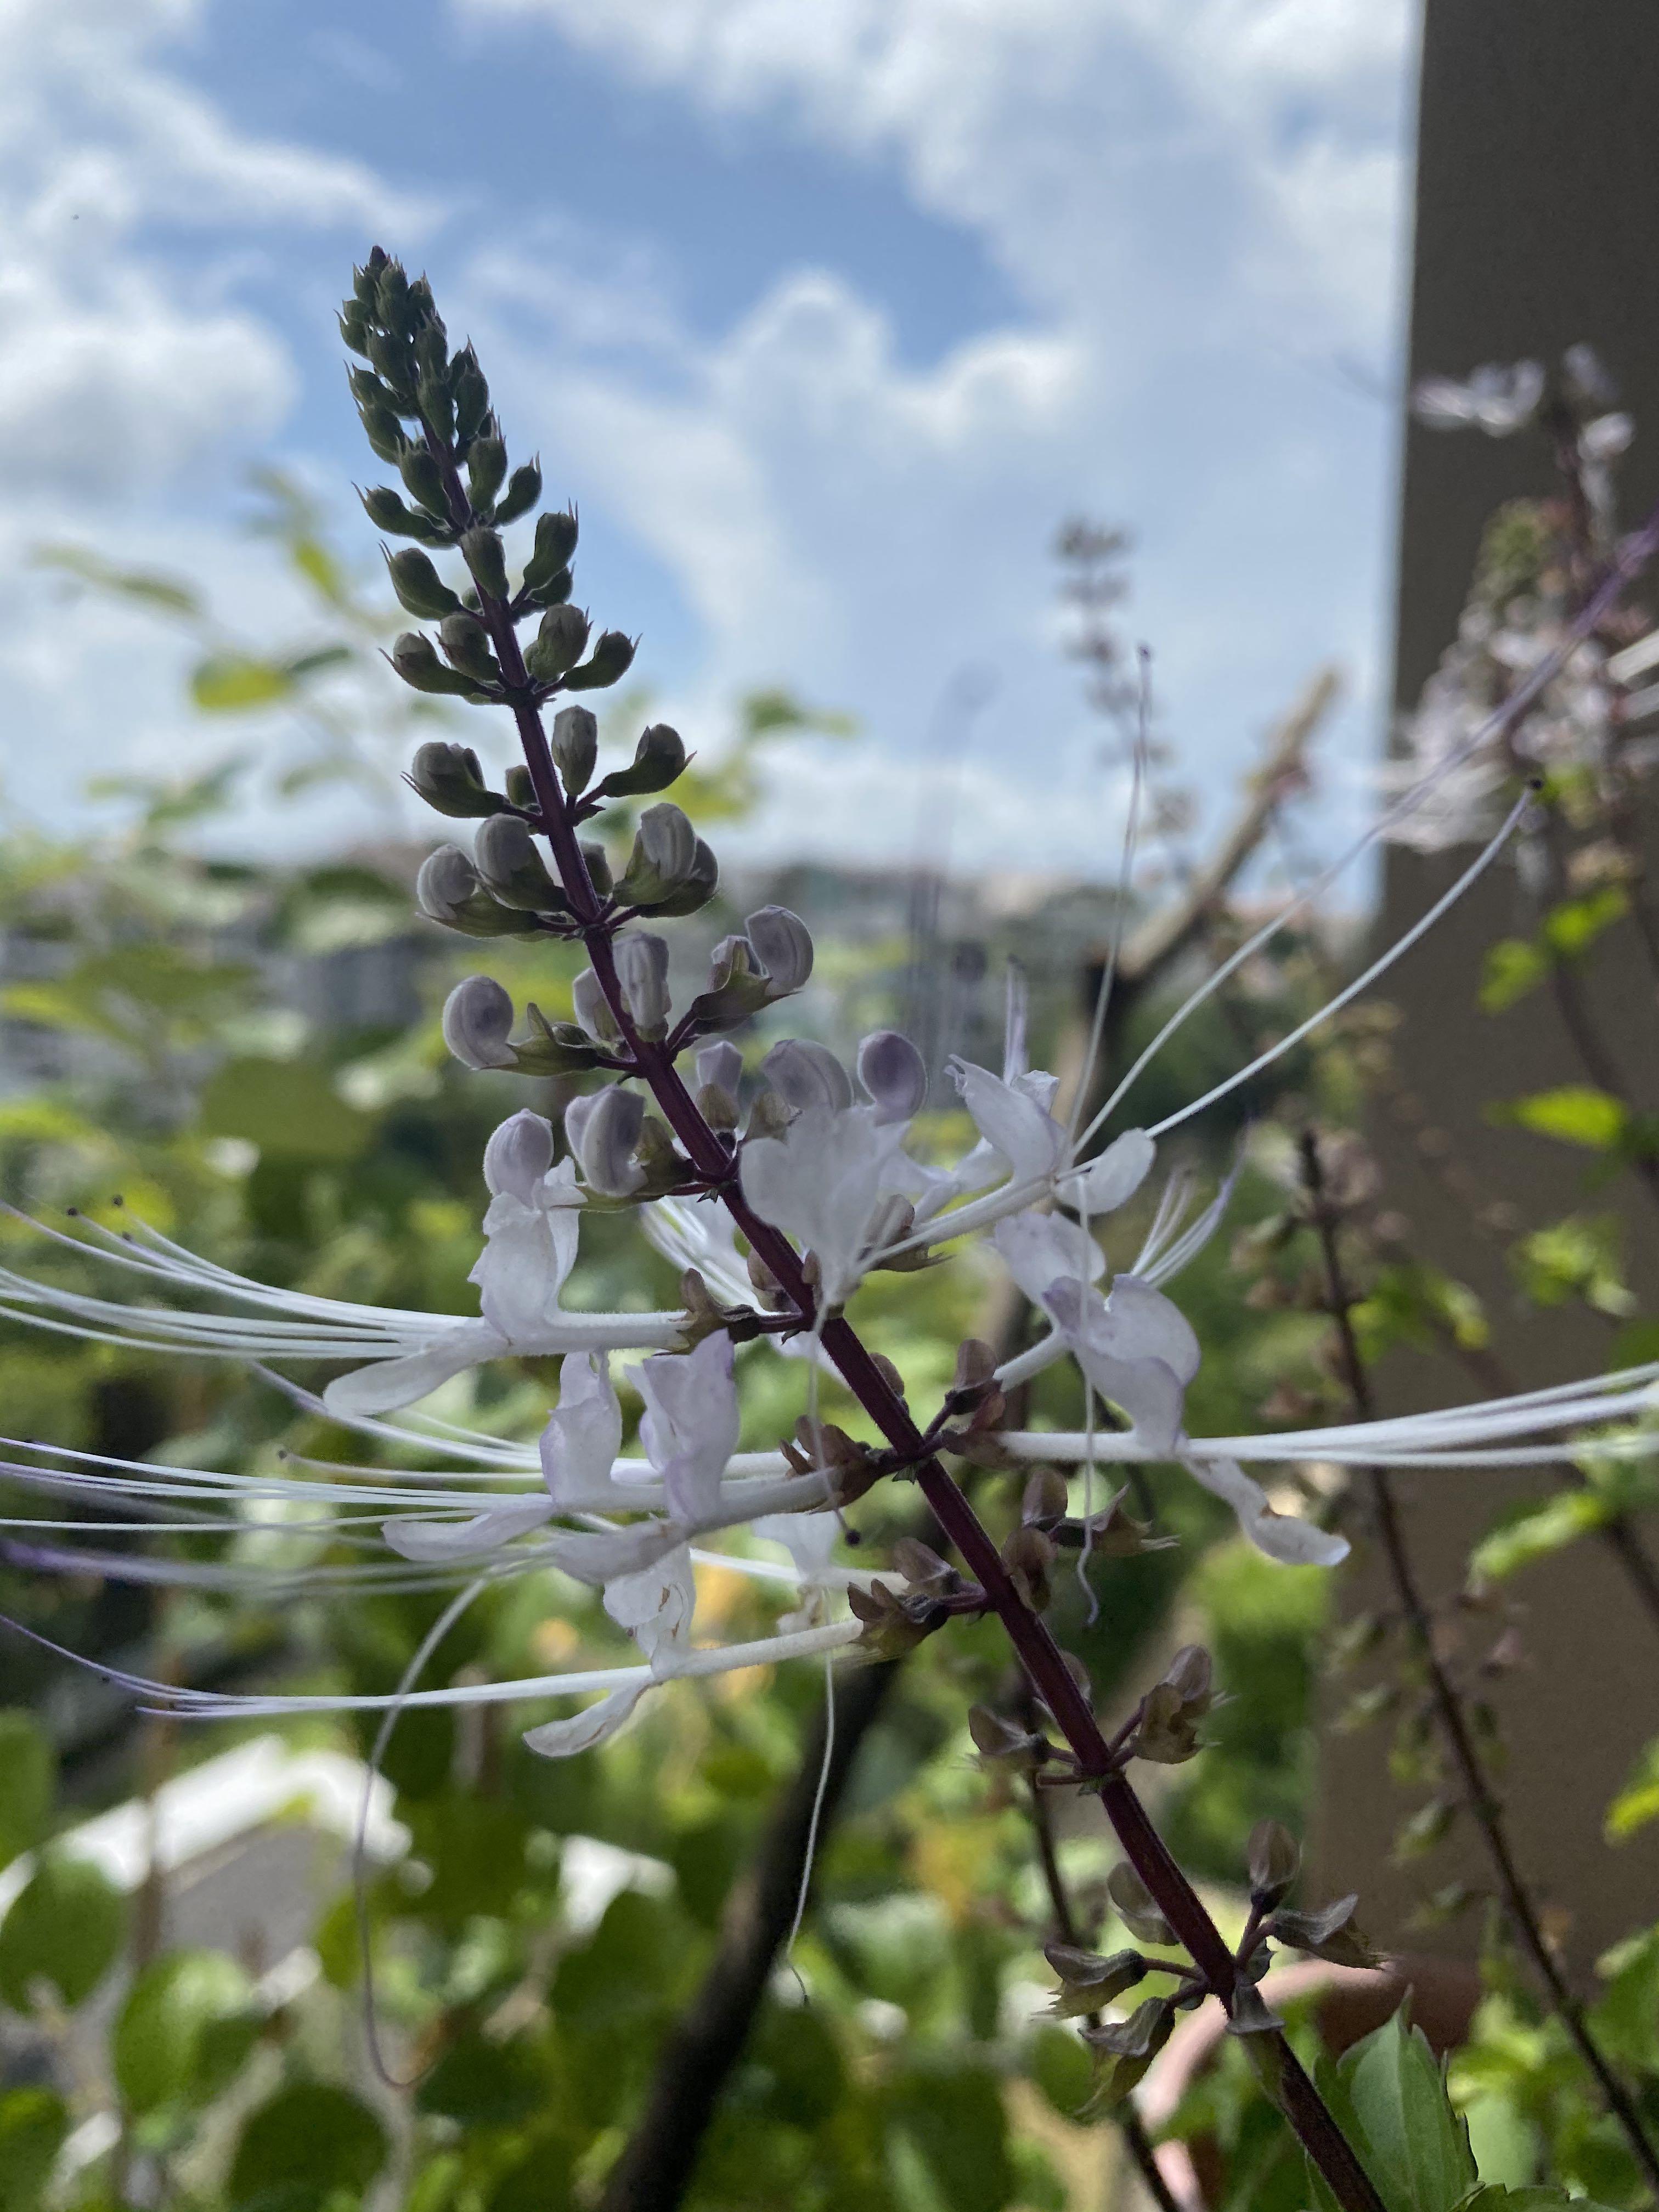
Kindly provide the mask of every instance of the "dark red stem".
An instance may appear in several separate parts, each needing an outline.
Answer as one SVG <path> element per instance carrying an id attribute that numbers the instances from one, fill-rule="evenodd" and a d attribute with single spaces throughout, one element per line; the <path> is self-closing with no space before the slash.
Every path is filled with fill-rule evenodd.
<path id="1" fill-rule="evenodd" d="M 1112 1755 L 1089 1701 L 1043 1620 L 1025 1604 L 965 1495 L 936 1457 L 927 1457 L 921 1431 L 850 1323 L 837 1314 L 824 1321 L 820 1341 L 848 1387 L 896 1454 L 916 1468 L 916 1480 L 935 1518 L 1000 1617 L 1035 1688 L 1047 1705 L 1085 1776 L 1091 1776 L 1123 1850 L 1215 1996 L 1231 2011 L 1237 1964 L 1218 1929 L 1155 1831 L 1132 1786 L 1113 1769 Z M 619 985 L 610 939 L 614 923 L 604 919 L 557 775 L 507 604 L 488 594 L 475 574 L 482 615 L 501 665 L 546 837 L 599 985 L 643 1081 L 694 1167 L 715 1188 L 752 1249 L 803 1316 L 814 1312 L 814 1297 L 799 1255 L 781 1232 L 752 1213 L 742 1197 L 732 1157 L 699 1111 L 665 1045 L 640 1036 Z M 1281 2109 L 1344 2212 L 1385 2212 L 1381 2198 L 1307 2074 L 1282 2036 L 1277 2036 L 1276 2094 Z M 465 528 L 473 519 L 451 451 L 427 426 L 428 444 L 443 472 L 456 527 Z"/>

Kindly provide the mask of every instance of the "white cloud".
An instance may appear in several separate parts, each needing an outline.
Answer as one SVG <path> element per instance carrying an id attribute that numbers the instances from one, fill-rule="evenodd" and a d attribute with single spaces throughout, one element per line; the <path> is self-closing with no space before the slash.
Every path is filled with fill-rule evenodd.
<path id="1" fill-rule="evenodd" d="M 917 205 L 970 233 L 1007 278 L 1019 310 L 919 366 L 902 356 L 888 316 L 842 271 L 784 268 L 731 327 L 710 339 L 675 323 L 663 288 L 636 267 L 624 292 L 643 341 L 635 358 L 588 344 L 576 324 L 598 321 L 590 283 L 576 317 L 528 324 L 524 300 L 572 295 L 561 240 L 475 273 L 503 404 L 526 439 L 557 425 L 550 465 L 655 556 L 702 623 L 708 648 L 684 712 L 779 677 L 860 714 L 870 737 L 836 772 L 846 803 L 799 784 L 801 836 L 818 842 L 830 821 L 884 838 L 940 687 L 969 660 L 994 665 L 1006 683 L 1002 728 L 965 801 L 1002 837 L 1097 847 L 1095 742 L 1053 649 L 1048 541 L 1061 516 L 1080 508 L 1131 522 L 1143 538 L 1131 623 L 1157 647 L 1158 688 L 1212 800 L 1314 664 L 1334 653 L 1364 675 L 1377 642 L 1388 416 L 1341 383 L 1342 358 L 1392 347 L 1407 0 L 456 0 L 476 15 L 544 19 L 558 36 L 709 115 L 764 117 L 861 161 L 893 162 Z"/>
<path id="2" fill-rule="evenodd" d="M 298 390 L 295 368 L 274 329 L 232 298 L 213 275 L 187 282 L 155 252 L 149 228 L 161 222 L 222 236 L 234 225 L 240 246 L 249 228 L 418 221 L 420 210 L 393 199 L 361 163 L 304 147 L 239 134 L 211 104 L 165 68 L 165 49 L 199 27 L 205 0 L 0 0 L 0 467 L 34 485 L 118 495 L 161 480 L 226 439 L 265 440 L 282 422 Z"/>

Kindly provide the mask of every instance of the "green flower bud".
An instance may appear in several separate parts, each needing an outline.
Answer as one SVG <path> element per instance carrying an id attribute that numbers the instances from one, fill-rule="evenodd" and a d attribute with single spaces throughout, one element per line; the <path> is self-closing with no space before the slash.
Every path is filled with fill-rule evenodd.
<path id="1" fill-rule="evenodd" d="M 485 785 L 478 757 L 472 749 L 450 741 L 429 740 L 417 749 L 406 780 L 417 794 L 436 811 L 453 818 L 482 818 L 499 813 L 508 802 Z"/>
<path id="2" fill-rule="evenodd" d="M 454 404 L 457 434 L 463 444 L 467 444 L 478 434 L 489 412 L 489 390 L 471 344 L 456 356 L 450 370 L 450 384 Z"/>
<path id="3" fill-rule="evenodd" d="M 417 401 L 422 419 L 440 438 L 448 443 L 453 437 L 453 413 L 447 379 L 441 376 L 433 378 L 422 374 L 416 386 Z"/>
<path id="4" fill-rule="evenodd" d="M 368 351 L 368 325 L 367 316 L 359 304 L 355 301 L 348 304 L 339 315 L 338 321 L 342 338 L 349 349 L 366 358 Z"/>
<path id="5" fill-rule="evenodd" d="M 550 1024 L 534 1001 L 526 1006 L 533 1034 L 530 1039 L 513 1047 L 518 1071 L 525 1074 L 559 1075 L 589 1071 L 598 1064 L 599 1055 L 596 1046 L 583 1030 L 572 1023 Z"/>
<path id="6" fill-rule="evenodd" d="M 534 550 L 525 568 L 526 585 L 535 591 L 551 582 L 562 570 L 568 569 L 577 544 L 577 518 L 573 511 L 550 511 L 539 516 L 536 528 Z"/>
<path id="7" fill-rule="evenodd" d="M 489 513 L 506 477 L 507 458 L 505 442 L 497 435 L 479 435 L 473 440 L 468 450 L 467 468 L 471 505 L 480 514 Z"/>
<path id="8" fill-rule="evenodd" d="M 443 583 L 433 564 L 425 554 L 412 547 L 386 556 L 389 574 L 396 596 L 407 611 L 422 619 L 437 619 L 459 611 L 461 604 L 456 593 Z"/>
<path id="9" fill-rule="evenodd" d="M 474 845 L 477 870 L 493 896 L 503 903 L 536 914 L 564 912 L 568 905 L 562 889 L 550 874 L 526 823 L 516 813 L 495 813 L 479 830 Z"/>
<path id="10" fill-rule="evenodd" d="M 601 633 L 588 662 L 573 670 L 566 679 L 567 689 L 578 690 L 605 687 L 615 684 L 626 672 L 635 655 L 635 643 L 624 634 L 615 630 Z"/>
<path id="11" fill-rule="evenodd" d="M 417 305 L 410 300 L 408 278 L 401 264 L 389 258 L 380 271 L 373 307 L 381 325 L 405 339 L 413 337 L 419 319 Z"/>
<path id="12" fill-rule="evenodd" d="M 613 887 L 613 878 L 608 856 L 603 846 L 592 842 L 581 842 L 580 848 L 593 890 L 602 897 L 608 896 Z"/>
<path id="13" fill-rule="evenodd" d="M 490 696 L 474 680 L 444 665 L 428 639 L 420 633 L 400 634 L 390 652 L 392 665 L 401 678 L 413 688 L 426 694 L 459 696 L 472 702 L 484 701 Z"/>
<path id="14" fill-rule="evenodd" d="M 371 405 L 391 406 L 391 395 L 380 378 L 372 370 L 348 368 L 348 382 L 355 400 L 360 410 Z"/>
<path id="15" fill-rule="evenodd" d="M 444 545 L 447 541 L 443 527 L 428 517 L 411 511 L 388 487 L 379 487 L 358 493 L 366 512 L 377 528 L 392 534 L 413 538 L 426 544 Z"/>
<path id="16" fill-rule="evenodd" d="M 440 626 L 439 637 L 445 654 L 461 672 L 483 683 L 499 683 L 501 672 L 491 647 L 489 634 L 476 616 L 461 610 L 445 617 Z"/>
<path id="17" fill-rule="evenodd" d="M 447 520 L 448 502 L 439 464 L 423 443 L 407 443 L 398 462 L 405 485 L 420 506 L 437 519 Z"/>
<path id="18" fill-rule="evenodd" d="M 519 519 L 534 507 L 541 495 L 542 475 L 538 462 L 533 460 L 521 465 L 513 471 L 504 496 L 497 502 L 495 519 L 498 525 L 505 526 Z"/>
<path id="19" fill-rule="evenodd" d="M 526 811 L 537 811 L 538 805 L 533 783 L 527 769 L 521 764 L 514 764 L 507 770 L 505 786 L 509 804 Z"/>
<path id="20" fill-rule="evenodd" d="M 411 350 L 400 341 L 370 325 L 365 340 L 369 360 L 392 392 L 394 402 L 402 412 L 412 411 L 416 380 Z"/>
<path id="21" fill-rule="evenodd" d="M 438 848 L 423 863 L 416 881 L 416 902 L 429 919 L 470 936 L 489 937 L 535 931 L 535 916 L 500 905 L 484 889 L 471 861 L 458 847 Z"/>
<path id="22" fill-rule="evenodd" d="M 538 633 L 525 655 L 526 669 L 538 682 L 556 683 L 578 659 L 586 641 L 589 627 L 587 617 L 581 611 L 567 605 L 550 609 L 543 617 Z"/>
<path id="23" fill-rule="evenodd" d="M 638 795 L 664 789 L 674 781 L 684 769 L 688 757 L 679 734 L 667 725 L 652 725 L 646 729 L 637 744 L 634 762 L 629 769 L 611 772 L 597 787 L 596 797 L 604 798 Z"/>
<path id="24" fill-rule="evenodd" d="M 461 550 L 480 592 L 491 599 L 504 600 L 510 595 L 501 538 L 493 529 L 477 524 L 464 533 L 460 542 Z"/>
<path id="25" fill-rule="evenodd" d="M 718 860 L 711 848 L 699 837 L 695 844 L 691 867 L 678 890 L 669 897 L 658 902 L 652 910 L 660 916 L 681 916 L 696 911 L 713 897 L 720 882 Z"/>
<path id="26" fill-rule="evenodd" d="M 409 288 L 411 302 L 420 324 L 434 326 L 441 338 L 445 333 L 445 325 L 436 309 L 435 301 L 428 279 L 423 274 L 411 282 Z"/>
<path id="27" fill-rule="evenodd" d="M 398 416 L 392 407 L 376 403 L 359 407 L 359 411 L 368 441 L 377 458 L 392 465 L 400 466 L 405 448 L 405 441 Z"/>
<path id="28" fill-rule="evenodd" d="M 363 309 L 371 313 L 376 311 L 378 305 L 378 278 L 388 261 L 384 251 L 377 246 L 372 252 L 365 266 L 353 268 L 353 283 L 355 298 Z"/>
<path id="29" fill-rule="evenodd" d="M 597 757 L 598 726 L 595 716 L 586 708 L 574 706 L 562 708 L 554 718 L 550 747 L 568 796 L 578 797 L 591 780 Z"/>
<path id="30" fill-rule="evenodd" d="M 565 604 L 569 599 L 573 585 L 572 573 L 568 567 L 556 572 L 552 578 L 544 582 L 532 585 L 526 580 L 526 589 L 532 604 L 544 609 Z"/>
<path id="31" fill-rule="evenodd" d="M 420 330 L 415 341 L 415 356 L 422 380 L 439 382 L 447 387 L 448 359 L 443 325 L 434 312 Z"/>

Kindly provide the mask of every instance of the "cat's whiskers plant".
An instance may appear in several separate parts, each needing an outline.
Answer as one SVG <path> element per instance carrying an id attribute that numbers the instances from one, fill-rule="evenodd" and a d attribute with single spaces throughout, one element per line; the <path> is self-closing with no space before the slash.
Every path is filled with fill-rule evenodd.
<path id="1" fill-rule="evenodd" d="M 572 606 L 575 510 L 543 513 L 515 581 L 501 532 L 540 501 L 537 465 L 513 470 L 471 347 L 452 355 L 428 287 L 376 250 L 341 317 L 367 435 L 403 483 L 362 495 L 377 527 L 414 542 L 386 557 L 392 588 L 424 630 L 399 638 L 392 661 L 415 689 L 510 712 L 524 757 L 496 792 L 465 746 L 423 745 L 409 780 L 440 812 L 480 825 L 471 853 L 447 845 L 422 867 L 417 897 L 431 920 L 469 936 L 574 940 L 587 955 L 569 1023 L 553 1023 L 481 974 L 458 985 L 444 1013 L 450 1049 L 468 1067 L 596 1080 L 566 1109 L 562 1137 L 535 1113 L 514 1114 L 490 1139 L 477 1319 L 398 1313 L 270 1289 L 207 1264 L 148 1230 L 70 1237 L 143 1284 L 237 1309 L 230 1315 L 105 1300 L 5 1271 L 0 1304 L 17 1318 L 75 1334 L 261 1364 L 320 1360 L 347 1366 L 319 1401 L 328 1416 L 451 1472 L 291 1462 L 285 1472 L 239 1477 L 13 1446 L 7 1474 L 39 1492 L 125 1505 L 122 1530 L 155 1528 L 158 1514 L 233 1537 L 240 1554 L 210 1586 L 238 1589 L 269 1547 L 275 1587 L 448 1589 L 550 1567 L 597 1589 L 641 1662 L 361 1697 L 206 1694 L 115 1677 L 167 1711 L 204 1716 L 598 1699 L 528 1732 L 532 1749 L 567 1756 L 612 1735 L 658 1684 L 840 1650 L 899 1651 L 962 1616 L 998 1615 L 1041 1703 L 1017 1743 L 975 1725 L 984 1755 L 1013 1760 L 1035 1785 L 1097 1796 L 1126 1855 L 1114 1893 L 1121 1915 L 1186 1953 L 1176 1990 L 1100 2029 L 1109 2096 L 1129 2085 L 1169 2034 L 1175 2003 L 1215 1995 L 1344 2212 L 1381 2212 L 1376 2189 L 1256 1992 L 1266 1944 L 1235 1953 L 1164 1845 L 1128 1778 L 1130 1764 L 1190 1756 L 1210 1695 L 1208 1659 L 1188 1653 L 1115 1736 L 1102 1730 L 1089 1684 L 1042 1618 L 1060 1553 L 1123 1556 L 1152 1541 L 1116 1500 L 1073 1517 L 1065 1464 L 1181 1463 L 1235 1508 L 1243 1534 L 1275 1560 L 1334 1565 L 1344 1540 L 1273 1506 L 1243 1462 L 1340 1456 L 1470 1468 L 1517 1451 L 1580 1452 L 1559 1431 L 1617 1422 L 1619 1452 L 1654 1448 L 1641 1415 L 1657 1368 L 1403 1423 L 1248 1438 L 1190 1437 L 1184 1407 L 1201 1346 L 1164 1285 L 1220 1224 L 1230 1186 L 1189 1224 L 1190 1189 L 1173 1187 L 1133 1266 L 1112 1273 L 1098 1237 L 1153 1171 L 1158 1135 L 1245 1079 L 1237 1075 L 1151 1131 L 1128 1130 L 1096 1157 L 1054 1114 L 1057 1079 L 1031 1068 L 1018 986 L 1001 1074 L 961 1061 L 951 1071 L 978 1141 L 953 1165 L 918 1158 L 906 1143 L 928 1088 L 921 1054 L 896 1031 L 866 1038 L 855 1069 L 802 1039 L 774 1045 L 752 1085 L 728 1033 L 807 981 L 813 948 L 796 916 L 765 907 L 714 948 L 706 988 L 677 1010 L 656 921 L 705 906 L 719 880 L 715 855 L 665 792 L 686 763 L 673 731 L 647 728 L 627 766 L 599 775 L 598 724 L 578 698 L 625 673 L 635 647 Z M 937 1413 L 918 1420 L 896 1371 L 849 1320 L 846 1306 L 872 1269 L 919 1265 L 981 1230 L 1050 1331 L 1042 1345 L 1004 1364 L 970 1341 Z M 483 1360 L 562 1354 L 559 1400 L 535 1448 L 389 1415 Z M 599 1314 L 562 1306 L 586 1212 L 630 1206 L 685 1272 L 677 1310 Z M 775 1452 L 738 1454 L 737 1358 L 801 1353 L 839 1378 L 876 1433 L 861 1442 L 815 1410 Z M 873 1570 L 834 1563 L 844 1513 L 888 1476 L 915 1480 L 955 1561 L 912 1540 Z M 694 1643 L 697 1565 L 710 1556 L 786 1589 L 793 1608 L 770 1635 L 729 1647 Z M 1071 1437 L 1008 1430 L 1006 1389 L 1066 1357 L 1123 1425 Z M 1035 1469 L 1018 1526 L 999 1547 L 943 1462 L 942 1455 Z M 34 1523 L 9 1547 L 25 1564 L 189 1582 L 203 1565 L 42 1544 Z M 626 1375 L 644 1404 L 641 1457 L 626 1457 L 611 1354 L 646 1354 Z M 706 1553 L 699 1540 L 740 1525 L 784 1549 L 789 1565 Z M 1609 604 L 1659 539 L 1659 520 L 1620 550 L 1589 605 Z M 617 799 L 647 800 L 624 858 L 592 835 Z M 307 1570 L 291 1557 L 319 1528 L 365 1556 Z M 1195 1008 L 1263 939 L 1259 935 L 1188 1001 Z M 447 582 L 429 555 L 447 551 L 465 570 Z M 1523 799 L 1465 881 L 1500 849 Z"/>

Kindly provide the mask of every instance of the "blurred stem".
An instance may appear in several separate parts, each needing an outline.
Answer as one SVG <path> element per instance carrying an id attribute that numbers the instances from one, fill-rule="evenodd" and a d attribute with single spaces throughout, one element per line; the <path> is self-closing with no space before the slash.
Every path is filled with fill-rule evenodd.
<path id="1" fill-rule="evenodd" d="M 1085 1948 L 1060 1866 L 1049 1802 L 1033 1778 L 1028 1778 L 1027 1791 L 1030 1820 L 1057 1939 L 1073 1947 Z M 1154 2145 L 1131 2098 L 1115 2108 L 1112 2115 L 1142 2183 L 1161 2212 L 1182 2212 L 1158 2164 Z M 1025 1707 L 1028 1722 L 1034 1723 L 1037 1717 L 1028 1692 Z M 1087 2025 L 1097 2028 L 1103 2018 L 1099 2012 L 1086 2014 Z"/>
<path id="2" fill-rule="evenodd" d="M 940 1528 L 985 1594 L 1085 1776 L 1090 1778 L 1126 1855 L 1215 1995 L 1230 2012 L 1237 2001 L 1237 1961 L 1194 1889 L 1179 1869 L 1115 1761 L 1085 1692 L 1042 1617 L 1028 1606 L 964 1493 L 927 1445 L 907 1406 L 844 1315 L 822 1317 L 818 1340 L 846 1385 L 914 1478 Z M 473 570 L 482 617 L 502 670 L 544 835 L 580 936 L 638 1079 L 645 1084 L 692 1165 L 719 1195 L 739 1231 L 804 1317 L 815 1314 L 814 1295 L 800 1255 L 785 1236 L 749 1209 L 738 1184 L 735 1152 L 707 1123 L 665 1046 L 641 1036 L 620 985 L 611 938 L 561 787 L 508 607 Z M 1276 2100 L 1344 2212 L 1384 2212 L 1377 2191 L 1285 2037 L 1259 2037 L 1273 2046 Z M 474 520 L 450 447 L 428 423 L 424 431 L 459 532 Z"/>
<path id="3" fill-rule="evenodd" d="M 1602 2053 L 1551 1948 L 1512 1850 L 1504 1815 L 1476 1747 L 1460 1693 L 1436 1647 L 1433 1620 L 1412 1562 L 1395 1492 L 1387 1471 L 1376 1466 L 1364 1469 L 1385 1559 L 1416 1657 L 1430 1686 L 1431 1704 L 1448 1753 L 1462 1785 L 1466 1805 L 1480 1832 L 1510 1921 L 1553 2008 L 1593 2076 L 1649 2187 L 1659 2200 L 1659 2155 L 1645 2133 L 1632 2095 Z M 1336 1328 L 1344 1376 L 1356 1416 L 1364 1421 L 1375 1418 L 1374 1399 L 1352 1323 L 1353 1298 L 1346 1282 L 1339 1243 L 1337 1211 L 1330 1202 L 1316 1136 L 1306 1128 L 1300 1138 L 1301 1173 L 1325 1273 L 1328 1307 Z"/>
<path id="4" fill-rule="evenodd" d="M 726 1899 L 716 1951 L 696 1995 L 669 2032 L 659 2052 L 645 2104 L 604 2188 L 599 2212 L 672 2212 L 682 2200 L 722 2090 L 741 2053 L 794 1916 L 824 1759 L 828 1700 L 819 1709 L 804 1746 L 799 1769 L 775 1808 L 756 1855 Z M 839 1672 L 834 1682 L 835 1735 L 818 1824 L 819 1849 L 840 1803 L 863 1740 L 884 1708 L 900 1662 L 890 1662 Z"/>

